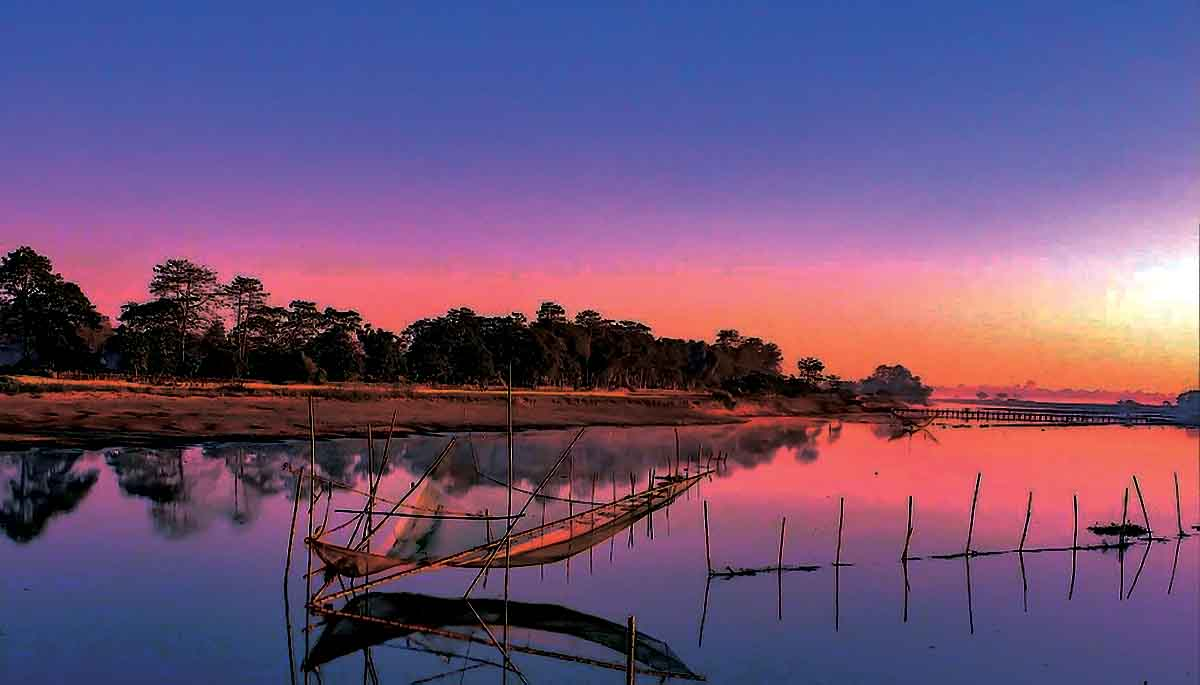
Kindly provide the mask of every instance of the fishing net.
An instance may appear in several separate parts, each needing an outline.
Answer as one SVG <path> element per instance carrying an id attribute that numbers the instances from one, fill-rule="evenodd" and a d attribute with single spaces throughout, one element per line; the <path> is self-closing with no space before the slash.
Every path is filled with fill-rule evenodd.
<path id="1" fill-rule="evenodd" d="M 662 478 L 660 483 L 644 491 L 526 530 L 513 533 L 509 542 L 508 567 L 523 567 L 554 563 L 566 559 L 607 540 L 658 509 L 665 507 L 708 474 Z M 330 572 L 349 577 L 357 577 L 376 574 L 386 571 L 413 572 L 442 567 L 479 568 L 490 563 L 497 567 L 505 566 L 505 545 L 501 534 L 493 541 L 438 558 L 416 559 L 407 551 L 414 526 L 408 526 L 393 535 L 387 553 L 379 553 L 318 539 L 312 541 L 312 548 Z M 438 519 L 418 519 L 436 523 Z"/>

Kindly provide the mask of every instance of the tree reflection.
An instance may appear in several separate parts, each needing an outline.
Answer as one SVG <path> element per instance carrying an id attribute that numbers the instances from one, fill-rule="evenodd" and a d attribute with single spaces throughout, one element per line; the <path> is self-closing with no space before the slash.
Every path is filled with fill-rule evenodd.
<path id="1" fill-rule="evenodd" d="M 0 455 L 0 467 L 4 474 L 4 498 L 0 502 L 0 527 L 9 538 L 18 543 L 27 543 L 41 535 L 50 519 L 54 516 L 74 510 L 98 480 L 97 469 L 77 471 L 73 468 L 83 452 L 42 452 L 36 450 L 20 455 Z"/>

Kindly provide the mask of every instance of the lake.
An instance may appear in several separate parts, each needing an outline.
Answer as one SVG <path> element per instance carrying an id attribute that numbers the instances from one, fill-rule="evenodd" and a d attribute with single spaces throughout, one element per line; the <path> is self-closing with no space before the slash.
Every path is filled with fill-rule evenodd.
<path id="1" fill-rule="evenodd" d="M 563 562 L 512 570 L 509 591 L 513 601 L 554 605 L 623 626 L 628 615 L 695 673 L 714 683 L 846 683 L 1013 682 L 1195 683 L 1200 675 L 1200 534 L 1178 540 L 1174 474 L 1178 476 L 1184 529 L 1200 524 L 1200 434 L 1175 427 L 935 427 L 899 437 L 886 425 L 764 418 L 743 424 L 679 428 L 681 458 L 695 474 L 697 453 L 729 453 L 719 470 L 649 517 Z M 7 451 L 0 458 L 0 681 L 42 683 L 291 682 L 288 625 L 296 665 L 304 653 L 305 506 L 300 507 L 287 602 L 282 583 L 297 476 L 283 464 L 307 465 L 307 442 L 197 444 L 185 447 Z M 670 472 L 677 451 L 673 428 L 588 428 L 545 493 L 602 502 L 646 487 L 650 471 Z M 412 634 L 334 660 L 321 667 L 324 683 L 362 683 L 367 659 L 381 682 L 498 682 L 494 647 Z M 504 435 L 461 434 L 422 496 L 452 511 L 504 513 L 507 489 L 495 483 L 507 478 Z M 965 549 L 976 477 L 981 476 L 971 547 L 980 552 L 1018 547 L 1030 491 L 1034 492 L 1026 549 L 1070 547 L 1077 496 L 1080 545 L 1100 542 L 1085 526 L 1119 520 L 1127 487 L 1129 520 L 1144 522 L 1131 477 L 1136 474 L 1157 543 L 1138 542 L 1125 550 L 1027 553 L 936 559 Z M 396 437 L 379 494 L 401 496 L 445 447 L 450 435 Z M 518 487 L 535 488 L 575 431 L 521 431 L 514 436 Z M 531 682 L 618 683 L 623 672 L 520 652 L 513 661 Z M 415 522 L 426 554 L 478 545 L 499 534 L 499 521 Z M 319 441 L 317 461 L 323 474 L 366 489 L 366 440 Z M 512 643 L 623 664 L 624 655 L 579 637 L 513 628 Z M 712 566 L 763 567 L 777 562 L 781 518 L 787 518 L 784 564 L 817 566 L 816 570 L 707 580 L 702 502 L 708 502 Z M 380 591 L 460 597 L 477 571 L 443 569 L 398 580 Z M 581 505 L 534 501 L 518 529 L 559 518 Z M 491 571 L 472 597 L 499 598 L 503 587 L 503 569 Z M 901 565 L 910 495 L 915 505 L 909 562 Z M 361 497 L 338 491 L 331 509 L 361 507 Z M 842 566 L 833 567 L 843 501 Z"/>

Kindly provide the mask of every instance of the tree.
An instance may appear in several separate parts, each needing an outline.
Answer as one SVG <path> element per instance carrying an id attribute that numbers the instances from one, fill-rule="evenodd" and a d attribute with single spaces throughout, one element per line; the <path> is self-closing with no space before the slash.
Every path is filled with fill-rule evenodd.
<path id="1" fill-rule="evenodd" d="M 547 301 L 540 304 L 536 318 L 538 323 L 547 324 L 566 323 L 566 315 L 565 308 L 559 304 L 551 301 Z"/>
<path id="2" fill-rule="evenodd" d="M 605 320 L 601 314 L 595 310 L 587 309 L 577 313 L 575 317 L 575 323 L 579 326 L 590 329 L 598 327 L 604 324 Z"/>
<path id="3" fill-rule="evenodd" d="M 246 322 L 252 317 L 265 305 L 268 295 L 259 279 L 245 276 L 236 276 L 224 288 L 224 296 L 233 313 L 234 326 L 232 336 L 236 354 L 235 375 L 240 376 L 247 372 L 247 329 Z"/>
<path id="4" fill-rule="evenodd" d="M 721 347 L 735 347 L 740 343 L 741 339 L 740 333 L 734 329 L 722 329 L 717 332 L 715 344 Z"/>
<path id="5" fill-rule="evenodd" d="M 179 317 L 176 303 L 163 299 L 157 299 L 146 303 L 128 303 L 122 306 L 122 312 L 118 319 L 120 323 L 113 340 L 112 349 L 120 354 L 122 368 L 137 375 L 169 375 L 177 372 L 180 359 L 174 350 L 171 337 Z"/>
<path id="6" fill-rule="evenodd" d="M 891 397 L 909 401 L 926 402 L 932 392 L 932 388 L 922 384 L 920 377 L 914 375 L 903 365 L 879 365 L 871 375 L 860 382 L 860 393 L 869 394 Z"/>
<path id="7" fill-rule="evenodd" d="M 400 379 L 405 372 L 404 350 L 401 338 L 391 331 L 373 328 L 369 325 L 358 335 L 364 354 L 364 376 L 368 381 L 385 382 L 394 382 Z"/>
<path id="8" fill-rule="evenodd" d="M 237 374 L 238 366 L 237 349 L 227 336 L 224 323 L 218 319 L 212 322 L 208 329 L 198 342 L 197 350 L 199 361 L 198 373 L 201 377 L 210 378 L 229 378 Z"/>
<path id="9" fill-rule="evenodd" d="M 215 271 L 205 266 L 194 263 L 186 259 L 170 259 L 153 267 L 154 275 L 149 286 L 150 293 L 159 299 L 174 303 L 176 318 L 173 334 L 179 357 L 179 373 L 188 373 L 187 351 L 190 340 L 203 334 L 212 322 L 214 311 L 222 294 Z"/>
<path id="10" fill-rule="evenodd" d="M 22 246 L 0 258 L 0 330 L 15 338 L 21 350 L 21 363 L 26 366 L 36 364 L 50 368 L 80 368 L 95 364 L 94 350 L 87 344 L 86 331 L 100 327 L 103 319 L 77 284 L 67 281 L 53 270 L 51 260 L 27 246 Z"/>
<path id="11" fill-rule="evenodd" d="M 813 357 L 805 357 L 800 359 L 797 363 L 800 379 L 815 387 L 822 379 L 822 375 L 825 369 L 825 365 L 820 359 Z"/>

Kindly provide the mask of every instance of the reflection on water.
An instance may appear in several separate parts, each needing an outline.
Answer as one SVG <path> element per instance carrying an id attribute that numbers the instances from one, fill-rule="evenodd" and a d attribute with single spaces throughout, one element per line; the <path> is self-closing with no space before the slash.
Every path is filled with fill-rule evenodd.
<path id="1" fill-rule="evenodd" d="M 631 614 L 686 667 L 713 682 L 1196 682 L 1200 636 L 1200 536 L 1178 539 L 1173 474 L 1180 478 L 1182 527 L 1200 524 L 1198 435 L 1173 428 L 931 428 L 899 435 L 889 426 L 760 419 L 745 424 L 679 429 L 679 463 L 692 468 L 709 454 L 729 454 L 726 467 L 656 516 L 653 540 L 644 524 L 602 553 L 584 552 L 572 561 L 512 572 L 512 595 L 527 604 L 556 606 L 618 626 Z M 44 681 L 48 664 L 62 683 L 120 678 L 122 682 L 289 681 L 287 643 L 278 601 L 295 481 L 285 464 L 304 465 L 308 459 L 307 442 L 214 444 L 164 449 L 36 450 L 0 454 L 0 671 L 4 681 Z M 569 475 L 551 480 L 551 495 L 603 501 L 644 487 L 651 469 L 668 473 L 676 461 L 675 432 L 669 428 L 590 428 L 573 453 Z M 361 682 L 365 660 L 383 682 L 410 682 L 451 671 L 463 682 L 493 682 L 499 657 L 488 645 L 451 645 L 407 637 L 375 642 L 370 657 L 350 655 L 324 665 L 323 682 Z M 454 511 L 504 511 L 507 456 L 502 435 L 463 435 L 434 481 L 437 502 Z M 1122 519 L 1122 495 L 1137 475 L 1157 542 L 1136 541 L 1130 548 L 1070 552 L 1077 500 L 1080 545 L 1101 542 L 1086 526 Z M 447 435 L 395 437 L 379 494 L 390 498 L 404 493 L 447 444 Z M 542 479 L 573 432 L 535 431 L 516 435 L 516 480 L 527 489 Z M 701 502 L 710 505 L 713 567 L 762 567 L 777 563 L 780 518 L 788 517 L 784 565 L 815 565 L 809 573 L 706 579 Z M 367 466 L 365 440 L 320 441 L 316 459 L 323 474 L 365 489 Z M 513 659 L 531 681 L 616 682 L 614 671 L 517 654 Z M 424 597 L 460 597 L 472 573 L 450 568 L 381 589 Z M 975 477 L 983 473 L 971 548 L 980 551 L 1015 549 L 1022 534 L 1030 490 L 1033 501 L 1025 553 L 938 560 L 964 550 Z M 435 545 L 464 548 L 499 534 L 478 521 L 445 522 Z M 561 632 L 548 638 L 555 650 L 588 654 L 596 643 Z M 303 587 L 290 587 L 294 637 L 303 644 Z M 908 496 L 914 500 L 912 557 L 902 564 Z M 839 499 L 846 498 L 841 558 L 851 566 L 835 567 Z M 562 518 L 573 504 L 549 499 L 546 520 Z M 530 508 L 528 528 L 541 523 L 540 505 Z M 494 580 L 479 596 L 494 599 L 501 591 Z M 293 558 L 305 558 L 300 539 Z"/>
<path id="2" fill-rule="evenodd" d="M 98 478 L 97 470 L 89 468 L 74 470 L 75 465 L 82 453 L 78 451 L 52 451 L 32 450 L 26 454 L 0 454 L 0 482 L 7 484 L 7 491 L 0 503 L 0 527 L 11 540 L 20 543 L 27 543 L 40 535 L 52 516 L 71 512 L 88 493 Z"/>

